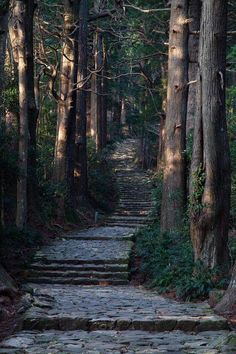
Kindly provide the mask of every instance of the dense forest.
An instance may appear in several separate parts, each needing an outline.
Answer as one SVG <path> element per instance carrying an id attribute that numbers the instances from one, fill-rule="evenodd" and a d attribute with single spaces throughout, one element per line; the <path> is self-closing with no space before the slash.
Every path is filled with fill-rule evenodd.
<path id="1" fill-rule="evenodd" d="M 11 273 L 11 263 L 21 262 L 25 251 L 47 241 L 48 235 L 73 228 L 84 228 L 102 221 L 102 216 L 113 211 L 119 196 L 109 157 L 117 141 L 130 137 L 138 138 L 136 163 L 152 175 L 153 208 L 149 210 L 154 219 L 154 223 L 138 231 L 134 253 L 139 260 L 139 271 L 150 284 L 164 293 L 174 291 L 182 299 L 206 298 L 212 289 L 222 290 L 224 295 L 217 306 L 219 312 L 235 310 L 236 280 L 236 154 L 236 5 L 234 1 L 218 0 L 131 0 L 41 0 L 0 0 L 0 202 L 1 264 Z M 9 289 L 11 280 L 1 266 L 0 280 L 2 293 Z M 10 249 L 15 262 L 9 259 Z"/>

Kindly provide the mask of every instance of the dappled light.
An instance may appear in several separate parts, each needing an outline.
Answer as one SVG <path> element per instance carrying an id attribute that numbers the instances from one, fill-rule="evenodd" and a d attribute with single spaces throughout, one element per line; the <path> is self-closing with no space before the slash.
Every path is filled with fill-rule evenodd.
<path id="1" fill-rule="evenodd" d="M 236 154 L 236 3 L 219 0 L 115 0 L 40 0 L 0 0 L 0 309 L 0 354 L 51 354 L 169 353 L 216 354 L 236 353 L 236 338 L 233 330 L 236 323 Z"/>

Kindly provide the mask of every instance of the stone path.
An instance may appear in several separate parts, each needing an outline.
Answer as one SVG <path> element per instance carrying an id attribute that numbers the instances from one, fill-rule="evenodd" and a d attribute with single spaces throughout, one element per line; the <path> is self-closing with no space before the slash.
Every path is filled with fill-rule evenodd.
<path id="1" fill-rule="evenodd" d="M 230 344 L 234 338 L 228 337 L 226 340 L 227 332 L 206 332 L 203 334 L 189 334 L 178 331 L 161 333 L 152 333 L 141 331 L 124 331 L 120 332 L 107 330 L 109 331 L 94 331 L 90 332 L 84 331 L 47 331 L 43 332 L 35 331 L 24 331 L 6 341 L 5 344 L 6 349 L 0 349 L 0 353 L 9 354 L 28 354 L 61 353 L 65 354 L 74 353 L 98 354 L 102 353 L 106 354 L 109 353 L 116 354 L 127 353 L 131 354 L 142 353 L 150 354 L 167 353 L 177 354 L 181 353 L 196 354 L 196 353 L 207 354 L 227 353 L 235 354 L 235 347 Z M 21 348 L 17 350 L 13 348 Z"/>
<path id="2" fill-rule="evenodd" d="M 129 263 L 135 229 L 153 221 L 147 216 L 151 206 L 151 193 L 148 175 L 137 168 L 134 162 L 136 140 L 128 139 L 118 145 L 113 155 L 114 165 L 120 190 L 120 202 L 115 213 L 106 220 L 106 225 L 81 232 L 73 232 L 63 235 L 49 246 L 45 246 L 37 253 L 25 280 L 28 293 L 24 299 L 28 309 L 23 316 L 20 331 L 0 344 L 0 353 L 29 354 L 60 354 L 81 353 L 87 354 L 128 353 L 215 353 L 236 353 L 235 336 L 229 329 L 225 319 L 215 315 L 206 303 L 180 303 L 164 298 L 152 291 L 129 285 Z"/>
<path id="3" fill-rule="evenodd" d="M 108 218 L 106 223 L 109 225 L 135 228 L 135 229 L 143 226 L 153 220 L 148 216 L 152 204 L 151 199 L 151 187 L 150 180 L 147 173 L 138 168 L 135 162 L 135 156 L 137 144 L 136 140 L 129 139 L 118 145 L 113 157 L 114 165 L 116 173 L 116 177 L 119 188 L 120 200 L 116 212 L 109 218 Z"/>

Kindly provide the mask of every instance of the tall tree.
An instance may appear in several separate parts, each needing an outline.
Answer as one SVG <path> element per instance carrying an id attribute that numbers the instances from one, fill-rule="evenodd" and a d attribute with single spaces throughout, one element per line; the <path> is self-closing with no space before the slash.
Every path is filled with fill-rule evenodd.
<path id="1" fill-rule="evenodd" d="M 95 73 L 93 91 L 94 96 L 92 102 L 96 107 L 91 107 L 91 111 L 95 114 L 93 118 L 94 120 L 93 126 L 95 126 L 96 138 L 96 146 L 97 150 L 101 150 L 104 146 L 103 145 L 103 127 L 102 94 L 102 80 L 103 58 L 103 42 L 102 33 L 97 28 L 96 30 L 94 40 L 94 60 L 95 66 L 94 64 Z"/>
<path id="2" fill-rule="evenodd" d="M 96 143 L 96 147 L 97 151 L 101 150 L 105 147 L 106 143 L 106 113 L 104 117 L 103 93 L 104 85 L 104 80 L 102 76 L 104 72 L 104 56 L 105 58 L 104 49 L 104 40 L 103 35 L 100 28 L 98 26 L 94 32 L 93 43 L 94 69 L 94 72 L 91 79 L 91 135 L 93 136 Z M 94 7 L 95 17 L 103 16 L 103 14 L 108 15 L 104 11 L 107 5 L 107 1 L 99 0 L 94 0 Z"/>
<path id="3" fill-rule="evenodd" d="M 66 196 L 62 197 L 59 197 L 58 204 L 58 210 L 60 217 L 64 217 L 65 205 L 65 198 L 72 194 L 74 187 L 70 184 L 74 182 L 70 174 L 73 168 L 67 164 L 72 162 L 74 158 L 71 158 L 71 146 L 73 146 L 74 132 L 76 112 L 76 86 L 75 88 L 76 80 L 76 69 L 75 46 L 75 36 L 76 32 L 75 27 L 76 20 L 75 15 L 76 14 L 75 7 L 77 5 L 69 0 L 64 0 L 64 11 L 63 15 L 64 23 L 63 44 L 62 48 L 60 74 L 60 93 L 58 98 L 58 106 L 57 129 L 54 159 L 54 180 L 64 186 Z"/>
<path id="4" fill-rule="evenodd" d="M 189 0 L 189 17 L 190 21 L 189 26 L 189 38 L 188 42 L 189 64 L 189 68 L 188 72 L 190 85 L 189 86 L 188 97 L 187 118 L 186 127 L 187 131 L 187 135 L 193 131 L 194 127 L 194 119 L 196 111 L 197 87 L 198 63 L 199 36 L 200 27 L 201 11 L 201 4 L 202 4 L 201 0 Z"/>
<path id="5" fill-rule="evenodd" d="M 165 126 L 165 141 L 163 186 L 161 216 L 161 227 L 162 231 L 169 231 L 180 228 L 184 211 L 186 187 L 185 164 L 185 158 L 184 154 L 186 142 L 186 124 L 187 102 L 188 66 L 188 0 L 173 0 L 171 3 L 171 12 L 169 42 L 168 77 L 167 102 L 167 106 Z"/>
<path id="6" fill-rule="evenodd" d="M 35 207 L 35 199 L 37 192 L 36 162 L 36 133 L 38 114 L 38 108 L 36 103 L 35 94 L 35 82 L 34 78 L 35 74 L 34 65 L 34 44 L 33 46 L 34 38 L 34 13 L 37 5 L 35 1 L 27 0 L 26 19 L 26 24 L 27 28 L 26 35 L 26 42 L 27 64 L 27 88 L 28 110 L 29 139 L 29 162 L 28 171 L 28 189 L 29 203 L 31 207 Z"/>
<path id="7" fill-rule="evenodd" d="M 79 25 L 78 48 L 78 54 L 79 58 L 78 65 L 78 84 L 79 88 L 77 92 L 78 101 L 78 105 L 76 123 L 76 146 L 75 163 L 75 167 L 78 184 L 77 182 L 78 193 L 80 197 L 86 197 L 87 193 L 88 184 L 87 177 L 87 135 L 86 137 L 87 129 L 87 96 L 86 89 L 88 57 L 87 51 L 88 31 L 88 0 L 81 0 L 80 4 L 79 15 Z"/>
<path id="8" fill-rule="evenodd" d="M 19 95 L 19 175 L 17 185 L 17 201 L 16 224 L 19 229 L 23 228 L 27 222 L 27 184 L 28 162 L 28 108 L 27 85 L 27 60 L 26 37 L 26 12 L 27 4 L 26 0 L 16 0 L 14 9 L 15 27 L 17 42 L 18 66 Z"/>
<path id="9" fill-rule="evenodd" d="M 217 0 L 204 0 L 202 3 L 202 13 L 200 35 L 199 60 L 198 95 L 197 101 L 198 107 L 196 107 L 198 113 L 195 119 L 193 154 L 192 159 L 190 189 L 191 235 L 194 249 L 195 261 L 199 260 L 203 262 L 205 266 L 211 268 L 228 263 L 228 249 L 227 245 L 229 221 L 230 197 L 230 162 L 228 140 L 226 122 L 225 99 L 225 84 L 227 20 L 227 1 Z"/>
<path id="10" fill-rule="evenodd" d="M 3 107 L 3 99 L 4 79 L 4 68 L 6 52 L 6 47 L 7 31 L 8 19 L 9 1 L 2 1 L 0 5 L 0 79 L 0 124 L 1 122 L 4 110 Z"/>

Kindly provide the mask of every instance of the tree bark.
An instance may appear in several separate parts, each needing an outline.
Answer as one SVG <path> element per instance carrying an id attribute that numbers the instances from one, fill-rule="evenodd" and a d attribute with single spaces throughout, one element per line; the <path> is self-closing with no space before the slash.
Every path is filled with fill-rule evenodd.
<path id="1" fill-rule="evenodd" d="M 227 245 L 230 203 L 230 161 L 226 121 L 225 100 L 225 87 L 227 16 L 227 2 L 219 0 L 205 0 L 202 4 L 202 14 L 200 35 L 198 93 L 194 134 L 194 141 L 191 170 L 190 191 L 190 207 L 191 225 L 190 230 L 194 251 L 195 261 L 200 260 L 206 267 L 211 268 L 222 265 L 227 267 L 229 258 Z"/>
<path id="2" fill-rule="evenodd" d="M 86 91 L 87 65 L 88 60 L 87 55 L 88 19 L 88 0 L 81 0 L 80 4 L 79 19 L 79 27 L 78 50 L 79 57 L 78 68 L 78 79 L 77 79 L 80 88 L 77 93 L 78 101 L 78 108 L 76 120 L 76 145 L 75 168 L 75 174 L 77 181 L 78 194 L 80 198 L 86 198 L 87 194 L 88 185 L 87 174 L 87 135 L 86 137 L 87 129 L 87 95 Z"/>
<path id="3" fill-rule="evenodd" d="M 7 33 L 8 19 L 9 1 L 2 1 L 4 2 L 0 4 L 0 78 L 1 76 L 0 85 L 0 124 L 1 124 L 4 113 L 3 93 L 4 87 L 4 75 L 5 71 L 4 69 L 6 53 L 6 45 Z"/>
<path id="4" fill-rule="evenodd" d="M 57 132 L 56 137 L 54 160 L 54 178 L 55 182 L 60 184 L 64 188 L 66 195 L 58 198 L 58 217 L 64 217 L 65 207 L 65 203 L 70 197 L 71 192 L 74 188 L 70 183 L 74 180 L 70 178 L 70 171 L 73 170 L 70 164 L 73 160 L 71 148 L 74 149 L 72 140 L 74 139 L 74 132 L 76 112 L 75 76 L 76 70 L 75 59 L 75 11 L 74 4 L 69 0 L 64 0 L 64 12 L 63 16 L 64 20 L 64 41 L 62 51 L 60 74 L 60 92 L 58 104 Z"/>
<path id="5" fill-rule="evenodd" d="M 102 144 L 103 148 L 106 147 L 107 143 L 107 85 L 107 78 L 105 77 L 107 73 L 106 71 L 107 69 L 106 56 L 106 52 L 105 48 L 104 39 L 103 40 L 103 54 L 104 60 L 102 74 L 102 94 L 103 94 L 101 98 L 101 107 L 102 127 Z"/>
<path id="6" fill-rule="evenodd" d="M 186 124 L 187 102 L 188 63 L 188 0 L 173 0 L 171 3 L 171 11 L 169 45 L 168 76 L 167 103 L 167 110 L 165 126 L 165 139 L 164 164 L 163 187 L 161 215 L 161 227 L 162 231 L 172 231 L 180 228 L 184 212 L 186 190 L 185 171 L 185 158 L 184 154 L 186 143 Z"/>
<path id="7" fill-rule="evenodd" d="M 17 200 L 16 223 L 17 227 L 21 229 L 26 226 L 27 220 L 27 188 L 28 160 L 28 109 L 27 86 L 27 64 L 26 41 L 26 5 L 27 7 L 26 1 L 15 1 L 15 8 L 14 8 L 16 23 L 17 46 L 18 56 L 18 69 L 19 91 L 19 175 L 17 185 Z"/>
<path id="8" fill-rule="evenodd" d="M 114 134 L 115 136 L 120 135 L 121 131 L 121 123 L 122 105 L 122 100 L 120 86 L 121 82 L 120 78 L 118 79 L 117 80 L 117 91 L 114 97 L 113 102 L 113 118 L 114 130 Z"/>
<path id="9" fill-rule="evenodd" d="M 90 132 L 91 136 L 93 139 L 95 143 L 96 143 L 98 131 L 97 130 L 98 126 L 97 125 L 98 117 L 98 113 L 97 108 L 98 110 L 97 99 L 97 91 L 96 93 L 97 87 L 97 77 L 96 73 L 93 73 L 91 77 L 91 101 L 90 120 L 90 126 L 91 124 Z M 93 49 L 94 71 L 96 71 L 97 64 L 96 63 L 97 44 L 96 35 L 96 31 L 93 36 Z"/>
<path id="10" fill-rule="evenodd" d="M 236 264 L 235 262 L 232 273 L 231 281 L 227 290 L 224 296 L 220 302 L 216 305 L 215 310 L 218 313 L 222 313 L 226 314 L 227 313 L 232 314 L 232 310 L 233 311 L 235 315 L 236 311 Z"/>
<path id="11" fill-rule="evenodd" d="M 27 92 L 28 104 L 29 144 L 28 174 L 28 196 L 29 206 L 34 209 L 37 197 L 37 189 L 36 164 L 36 148 L 37 140 L 36 133 L 38 114 L 38 110 L 36 102 L 35 93 L 34 65 L 34 47 L 33 43 L 34 25 L 34 14 L 36 6 L 35 1 L 27 0 L 26 21 L 27 29 L 26 33 L 27 53 Z"/>
<path id="12" fill-rule="evenodd" d="M 96 42 L 95 63 L 95 70 L 97 71 L 96 86 L 96 94 L 97 100 L 96 98 L 97 110 L 97 130 L 96 143 L 96 147 L 97 151 L 101 151 L 102 150 L 104 146 L 103 137 L 103 120 L 102 99 L 102 78 L 103 56 L 103 42 L 102 33 L 100 33 L 97 29 L 96 34 Z"/>
<path id="13" fill-rule="evenodd" d="M 193 131 L 194 127 L 195 110 L 197 104 L 196 100 L 197 96 L 197 86 L 196 82 L 198 73 L 198 60 L 199 38 L 200 25 L 201 13 L 201 0 L 190 0 L 189 5 L 189 17 L 191 22 L 189 24 L 189 39 L 188 44 L 189 60 L 188 79 L 191 83 L 189 86 L 188 96 L 187 119 L 186 124 L 187 136 Z"/>

